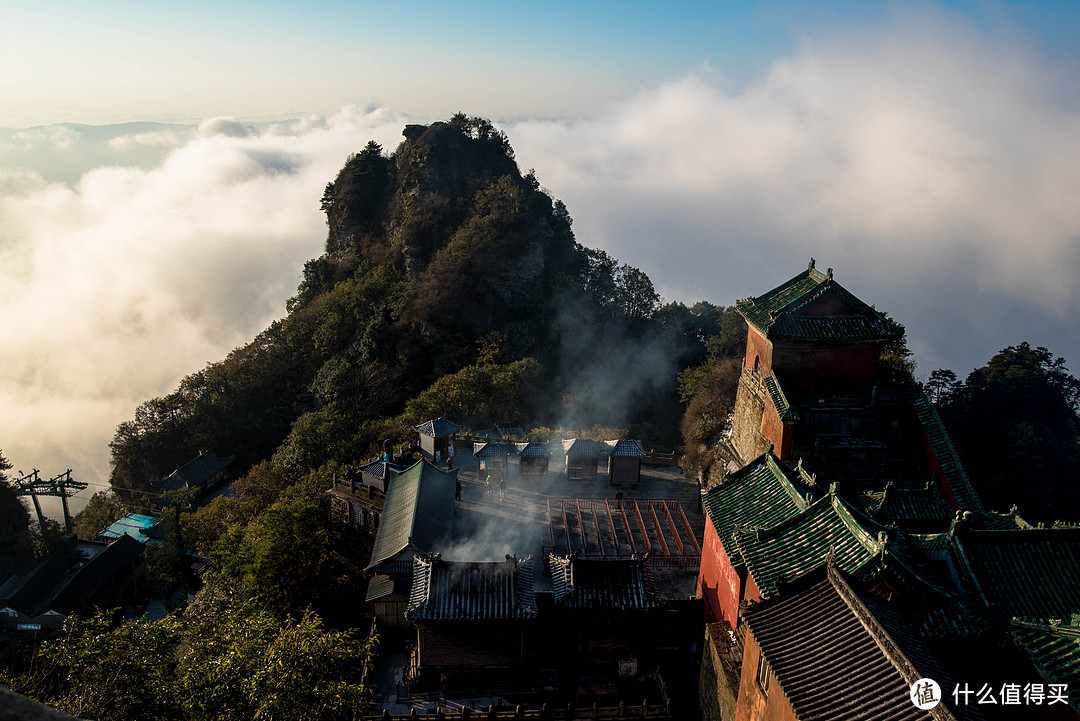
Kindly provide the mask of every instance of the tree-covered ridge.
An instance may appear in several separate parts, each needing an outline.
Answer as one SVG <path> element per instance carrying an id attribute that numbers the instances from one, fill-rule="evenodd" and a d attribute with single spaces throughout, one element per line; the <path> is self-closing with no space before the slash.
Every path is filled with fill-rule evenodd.
<path id="1" fill-rule="evenodd" d="M 405 401 L 445 373 L 454 372 L 476 360 L 477 341 L 493 331 L 508 329 L 508 352 L 519 358 L 528 356 L 545 333 L 542 312 L 571 281 L 579 254 L 564 207 L 542 192 L 533 175 L 521 176 L 504 137 L 479 120 L 462 117 L 409 132 L 409 138 L 389 157 L 373 142 L 347 161 L 321 199 L 328 221 L 327 253 L 307 263 L 298 293 L 288 304 L 288 315 L 227 358 L 185 378 L 175 392 L 140 405 L 133 420 L 120 424 L 113 442 L 113 487 L 142 489 L 207 447 L 237 454 L 241 469 L 272 455 L 302 415 L 321 412 L 329 423 L 339 418 L 354 428 L 360 447 L 377 441 L 363 426 L 401 411 Z"/>
<path id="2" fill-rule="evenodd" d="M 971 477 L 984 501 L 994 510 L 1007 511 L 1015 504 L 1024 518 L 1032 522 L 1080 521 L 1080 488 L 1076 481 L 1080 460 L 1080 380 L 1069 373 L 1064 360 L 1043 347 L 1033 347 L 1027 342 L 1003 349 L 984 366 L 973 370 L 962 383 L 953 371 L 939 370 L 932 372 L 926 388 L 934 400 Z"/>
<path id="3" fill-rule="evenodd" d="M 349 463 L 373 454 L 382 438 L 408 439 L 406 406 L 436 408 L 419 398 L 433 383 L 473 366 L 514 364 L 533 358 L 529 381 L 538 398 L 514 406 L 515 418 L 488 402 L 476 422 L 634 426 L 635 420 L 649 420 L 637 435 L 677 426 L 680 409 L 675 398 L 675 372 L 706 355 L 699 317 L 679 304 L 663 305 L 646 273 L 576 242 L 566 207 L 542 190 L 534 172 L 520 173 L 506 137 L 487 121 L 458 114 L 449 121 L 405 128 L 406 139 L 389 155 L 374 141 L 349 158 L 320 200 L 327 217 L 326 253 L 304 265 L 303 279 L 285 317 L 224 359 L 184 378 L 176 391 L 140 405 L 133 419 L 120 424 L 113 441 L 113 488 L 142 490 L 206 448 L 235 457 L 234 473 L 272 458 L 300 476 L 327 462 Z M 453 415 L 482 405 L 457 403 L 442 412 Z M 679 439 L 671 432 L 650 443 L 675 446 Z M 467 373 L 459 382 L 475 383 Z"/>

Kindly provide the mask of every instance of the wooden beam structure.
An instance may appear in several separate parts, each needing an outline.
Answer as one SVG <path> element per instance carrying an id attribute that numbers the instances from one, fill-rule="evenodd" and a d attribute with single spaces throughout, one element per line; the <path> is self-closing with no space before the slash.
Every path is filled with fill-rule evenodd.
<path id="1" fill-rule="evenodd" d="M 560 554 L 576 554 L 579 558 L 610 559 L 630 558 L 640 554 L 646 556 L 659 566 L 692 567 L 700 563 L 701 545 L 677 499 L 567 498 L 547 499 L 550 546 L 545 549 Z"/>

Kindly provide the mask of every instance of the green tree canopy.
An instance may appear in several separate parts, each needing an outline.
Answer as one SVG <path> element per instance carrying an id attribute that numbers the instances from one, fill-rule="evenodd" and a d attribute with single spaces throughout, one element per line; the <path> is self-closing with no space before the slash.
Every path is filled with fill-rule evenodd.
<path id="1" fill-rule="evenodd" d="M 25 547 L 30 519 L 29 513 L 10 483 L 6 472 L 12 468 L 12 464 L 6 459 L 0 450 L 0 555 L 15 555 L 17 547 Z"/>
<path id="2" fill-rule="evenodd" d="M 937 378 L 948 392 L 939 398 L 941 413 L 974 483 L 988 504 L 999 511 L 1018 504 L 1021 515 L 1031 521 L 1080 520 L 1080 487 L 1076 482 L 1076 470 L 1080 465 L 1080 417 L 1076 414 L 1080 397 L 1080 381 L 1069 373 L 1063 358 L 1057 357 L 1044 347 L 1033 347 L 1027 342 L 1001 350 L 985 366 L 973 370 L 961 386 L 953 386 L 951 377 L 940 374 Z"/>
<path id="3" fill-rule="evenodd" d="M 117 623 L 112 613 L 100 612 L 86 618 L 70 617 L 61 636 L 40 646 L 35 662 L 16 673 L 0 677 L 11 688 L 77 717 L 123 721 L 239 721 L 287 719 L 318 721 L 355 717 L 371 709 L 371 690 L 361 681 L 376 640 L 351 631 L 332 631 L 312 612 L 282 620 L 250 603 L 240 603 L 212 579 L 183 615 L 171 615 L 159 621 Z"/>

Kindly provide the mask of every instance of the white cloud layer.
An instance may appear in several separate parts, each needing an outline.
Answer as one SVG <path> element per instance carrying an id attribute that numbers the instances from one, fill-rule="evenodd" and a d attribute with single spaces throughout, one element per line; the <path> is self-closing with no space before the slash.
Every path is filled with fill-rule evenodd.
<path id="1" fill-rule="evenodd" d="M 542 183 L 568 204 L 579 240 L 646 270 L 667 299 L 723 303 L 764 291 L 799 271 L 813 255 L 821 267 L 834 266 L 840 283 L 906 324 L 924 375 L 940 365 L 965 373 L 1004 346 L 1027 340 L 1050 347 L 1080 371 L 1080 333 L 1071 319 L 1080 308 L 1080 202 L 1080 73 L 940 20 L 916 15 L 883 32 L 810 40 L 756 81 L 735 89 L 707 68 L 602 110 L 590 121 L 519 121 L 505 125 L 522 168 L 535 167 Z M 86 480 L 102 483 L 108 476 L 107 445 L 118 422 L 130 418 L 137 403 L 173 389 L 180 378 L 247 341 L 283 312 L 284 300 L 294 292 L 304 261 L 321 253 L 325 230 L 317 199 L 347 157 L 373 138 L 391 150 L 408 118 L 388 110 L 346 107 L 336 114 L 271 124 L 216 117 L 197 126 L 134 126 L 109 133 L 86 126 L 35 129 L 0 138 L 0 299 L 6 341 L 0 351 L 0 447 L 20 468 L 55 473 L 72 466 Z M 63 151 L 87 169 L 70 182 L 54 167 L 35 173 L 33 148 L 52 153 L 43 168 Z M 96 155 L 78 154 L 93 135 Z"/>
<path id="2" fill-rule="evenodd" d="M 1080 372 L 1080 339 L 1070 318 L 1080 309 L 1076 278 L 1080 262 L 1080 75 L 933 17 L 911 15 L 890 30 L 803 44 L 798 53 L 777 63 L 758 81 L 734 91 L 706 71 L 637 96 L 586 122 L 525 121 L 511 126 L 510 137 L 522 165 L 536 167 L 542 181 L 568 204 L 581 242 L 600 246 L 647 271 L 666 297 L 691 301 L 703 297 L 720 303 L 763 292 L 796 272 L 814 255 L 822 267 L 833 265 L 842 284 L 905 322 L 925 372 L 945 364 L 964 374 L 1004 346 L 1029 339 L 1066 356 Z"/>
<path id="3" fill-rule="evenodd" d="M 173 389 L 181 377 L 225 356 L 284 313 L 284 302 L 295 290 L 304 261 L 321 253 L 326 231 L 317 200 L 349 153 L 358 151 L 372 137 L 394 148 L 406 119 L 390 111 L 347 108 L 334 116 L 259 128 L 229 119 L 210 119 L 153 168 L 102 166 L 84 173 L 75 185 L 47 181 L 28 169 L 0 168 L 0 265 L 5 281 L 0 287 L 5 342 L 0 348 L 0 450 L 22 470 L 38 467 L 51 475 L 73 467 L 82 481 L 104 483 L 108 475 L 108 443 L 118 422 L 130 418 L 139 402 Z M 113 138 L 111 144 L 122 150 L 126 143 L 169 147 L 140 133 Z M 40 138 L 65 137 L 41 131 Z"/>

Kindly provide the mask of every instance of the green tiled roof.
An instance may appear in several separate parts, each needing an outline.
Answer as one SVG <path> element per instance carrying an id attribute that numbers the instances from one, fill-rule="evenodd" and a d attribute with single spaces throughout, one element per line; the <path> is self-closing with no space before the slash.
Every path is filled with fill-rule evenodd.
<path id="1" fill-rule="evenodd" d="M 735 308 L 752 325 L 772 339 L 847 341 L 881 341 L 899 337 L 900 327 L 846 290 L 829 275 L 823 274 L 811 264 L 808 269 L 781 285 L 760 296 L 738 301 Z M 831 316 L 805 314 L 799 312 L 828 294 L 834 294 L 849 310 L 848 314 Z"/>
<path id="2" fill-rule="evenodd" d="M 909 547 L 914 550 L 937 551 L 947 550 L 950 546 L 952 542 L 952 536 L 948 533 L 910 533 L 906 535 L 906 540 Z"/>
<path id="3" fill-rule="evenodd" d="M 368 570 L 393 557 L 410 547 L 425 553 L 436 551 L 435 545 L 447 535 L 453 517 L 456 470 L 445 472 L 424 459 L 401 471 L 391 470 L 379 526 Z"/>
<path id="4" fill-rule="evenodd" d="M 1005 618 L 1018 618 L 1031 620 L 1068 619 L 1075 613 L 1080 613 L 1080 529 L 1027 529 L 1023 530 L 975 530 L 956 536 L 955 546 L 957 565 L 967 576 L 964 580 L 968 587 L 998 609 Z"/>
<path id="5" fill-rule="evenodd" d="M 814 291 L 829 278 L 812 267 L 777 287 L 760 296 L 737 301 L 736 308 L 749 322 L 765 332 L 773 324 L 775 315 L 780 313 L 787 306 L 797 302 Z"/>
<path id="6" fill-rule="evenodd" d="M 1054 683 L 1066 683 L 1072 689 L 1080 688 L 1080 628 L 1065 626 L 1056 627 L 1013 620 L 1010 626 L 1011 635 L 1025 651 L 1042 673 Z"/>
<path id="7" fill-rule="evenodd" d="M 912 402 L 923 430 L 944 473 L 946 482 L 959 506 L 958 510 L 970 511 L 980 517 L 987 516 L 986 510 L 968 478 L 958 455 L 935 408 L 924 393 Z"/>
<path id="8" fill-rule="evenodd" d="M 980 518 L 980 528 L 984 530 L 1006 530 L 1029 529 L 1034 527 L 1019 516 L 1017 512 L 1014 510 L 1008 513 L 1002 513 L 989 511 Z"/>
<path id="9" fill-rule="evenodd" d="M 810 504 L 801 514 L 765 531 L 734 530 L 734 538 L 743 560 L 763 597 L 767 598 L 777 593 L 781 582 L 807 572 L 820 565 L 832 553 L 837 567 L 849 574 L 860 577 L 881 568 L 887 551 L 907 555 L 901 545 L 898 532 L 880 525 L 850 507 L 833 492 Z"/>
<path id="10" fill-rule="evenodd" d="M 783 391 L 782 386 L 778 378 L 772 372 L 764 377 L 763 381 L 774 406 L 779 414 L 781 421 L 788 422 L 797 422 L 799 419 L 799 415 L 796 409 L 791 405 Z"/>
<path id="11" fill-rule="evenodd" d="M 808 507 L 803 494 L 808 491 L 802 484 L 792 480 L 796 475 L 769 454 L 763 454 L 727 478 L 720 484 L 702 493 L 703 507 L 733 565 L 740 565 L 741 558 L 733 538 L 733 532 L 736 527 L 767 529 L 797 515 Z"/>
<path id="12" fill-rule="evenodd" d="M 920 629 L 927 638 L 939 638 L 976 637 L 985 635 L 991 630 L 992 626 L 985 618 L 974 613 L 960 601 L 948 600 L 936 606 L 932 606 L 923 610 L 918 620 Z"/>
<path id="13" fill-rule="evenodd" d="M 881 503 L 870 513 L 876 520 L 888 524 L 922 521 L 940 521 L 947 529 L 949 520 L 955 515 L 941 497 L 936 488 L 917 489 L 887 488 L 882 494 Z"/>

